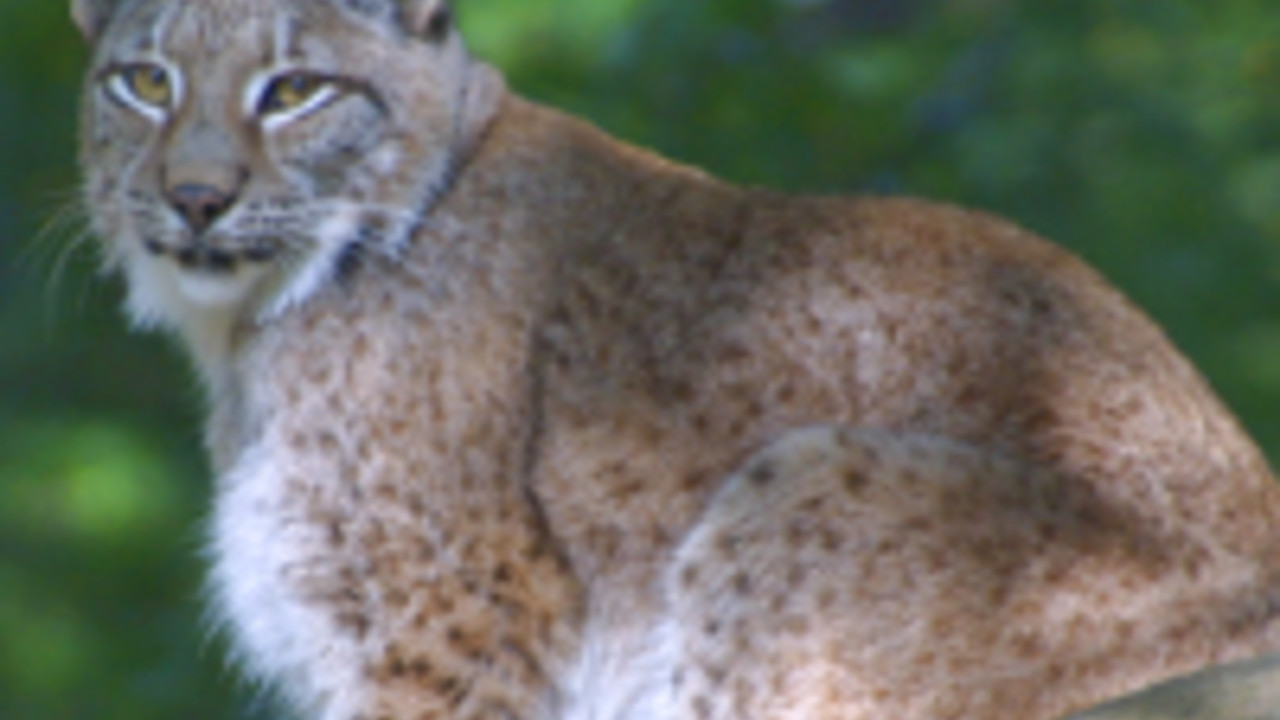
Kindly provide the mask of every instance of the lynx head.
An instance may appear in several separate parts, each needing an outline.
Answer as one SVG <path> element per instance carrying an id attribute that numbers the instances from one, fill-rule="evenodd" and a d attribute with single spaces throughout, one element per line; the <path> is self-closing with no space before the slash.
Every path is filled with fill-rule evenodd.
<path id="1" fill-rule="evenodd" d="M 83 97 L 81 157 L 86 177 L 85 195 L 96 234 L 104 239 L 108 266 L 122 270 L 129 284 L 129 309 L 137 321 L 190 331 L 196 317 L 211 313 L 264 318 L 304 300 L 364 253 L 396 253 L 406 245 L 449 183 L 454 168 L 487 121 L 501 90 L 495 74 L 471 60 L 453 25 L 446 0 L 72 0 L 72 16 L 95 50 Z"/>

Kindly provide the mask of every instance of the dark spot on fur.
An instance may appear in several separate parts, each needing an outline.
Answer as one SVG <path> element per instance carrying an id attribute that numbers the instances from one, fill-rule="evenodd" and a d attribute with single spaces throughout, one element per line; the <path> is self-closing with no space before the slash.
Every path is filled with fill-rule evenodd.
<path id="1" fill-rule="evenodd" d="M 396 678 L 406 675 L 407 671 L 407 666 L 404 660 L 399 657 L 392 657 L 388 664 L 388 671 L 391 677 Z"/>
<path id="2" fill-rule="evenodd" d="M 457 678 L 453 677 L 445 677 L 438 682 L 435 689 L 441 696 L 445 697 L 447 702 L 451 708 L 457 708 L 465 697 L 467 693 L 466 689 L 462 682 Z"/>
<path id="3" fill-rule="evenodd" d="M 500 585 L 510 583 L 513 577 L 513 573 L 509 565 L 505 563 L 501 563 L 494 569 L 493 576 L 494 583 Z"/>
<path id="4" fill-rule="evenodd" d="M 371 245 L 381 242 L 389 233 L 391 229 L 386 217 L 373 213 L 368 213 L 363 216 L 357 229 L 358 243 Z"/>
<path id="5" fill-rule="evenodd" d="M 429 677 L 433 674 L 434 669 L 430 661 L 424 658 L 417 658 L 409 663 L 409 672 L 415 677 L 421 679 Z"/>
<path id="6" fill-rule="evenodd" d="M 765 485 L 773 481 L 776 477 L 776 471 L 772 463 L 767 462 L 763 462 L 750 470 L 748 474 L 748 480 L 753 484 L 759 486 Z"/>
<path id="7" fill-rule="evenodd" d="M 727 560 L 732 561 L 737 557 L 739 547 L 741 542 L 741 538 L 735 534 L 726 532 L 719 535 L 715 541 L 715 546 L 718 553 Z"/>
<path id="8" fill-rule="evenodd" d="M 699 568 L 695 565 L 690 564 L 682 568 L 679 575 L 679 581 L 681 586 L 687 590 L 693 587 L 698 581 L 700 573 Z"/>
<path id="9" fill-rule="evenodd" d="M 335 618 L 338 626 L 348 631 L 358 639 L 363 639 L 367 634 L 370 628 L 371 623 L 367 616 L 361 612 L 354 610 L 340 612 Z"/>
<path id="10" fill-rule="evenodd" d="M 335 261 L 334 268 L 335 279 L 340 283 L 348 283 L 360 269 L 364 261 L 364 247 L 361 243 L 353 242 L 346 245 L 339 254 Z"/>
<path id="11" fill-rule="evenodd" d="M 707 697 L 700 695 L 693 698 L 692 705 L 695 717 L 699 720 L 705 720 L 711 716 L 711 703 Z"/>
<path id="12" fill-rule="evenodd" d="M 867 477 L 859 468 L 847 468 L 843 474 L 843 482 L 847 490 L 854 493 L 864 487 L 867 483 Z"/>
<path id="13" fill-rule="evenodd" d="M 328 541 L 331 547 L 338 548 L 346 544 L 346 535 L 342 526 L 339 522 L 335 521 L 329 523 L 327 528 L 328 532 Z"/>

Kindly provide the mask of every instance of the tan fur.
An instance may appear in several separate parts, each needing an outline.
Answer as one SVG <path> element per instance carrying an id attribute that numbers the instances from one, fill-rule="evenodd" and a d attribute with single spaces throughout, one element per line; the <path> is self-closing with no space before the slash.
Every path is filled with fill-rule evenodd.
<path id="1" fill-rule="evenodd" d="M 297 706 L 324 720 L 461 718 L 854 720 L 858 718 L 1050 718 L 1198 667 L 1280 648 L 1280 495 L 1261 455 L 1192 369 L 1142 315 L 1075 258 L 995 218 L 912 200 L 801 198 L 737 188 L 617 142 L 579 121 L 503 93 L 487 70 L 420 40 L 377 38 L 396 21 L 420 36 L 432 16 L 433 2 L 360 25 L 353 14 L 277 0 L 256 7 L 314 17 L 360 78 L 396 94 L 419 113 L 414 137 L 385 136 L 418 164 L 387 171 L 373 200 L 408 205 L 409 172 L 449 149 L 457 155 L 408 243 L 380 234 L 351 269 L 282 304 L 271 302 L 287 268 L 261 267 L 226 306 L 141 307 L 184 334 L 211 384 L 210 444 L 221 479 L 214 523 L 215 591 L 252 673 L 281 686 Z M 165 255 L 148 256 L 110 184 L 148 186 L 185 140 L 181 130 L 161 139 L 103 106 L 89 83 L 85 153 L 92 209 L 109 249 L 134 283 L 181 271 L 169 256 L 194 240 L 175 230 Z M 239 149 L 207 151 L 202 163 L 229 162 L 243 151 L 252 173 L 246 192 L 302 192 L 270 178 L 273 158 L 334 132 L 323 111 L 262 137 L 213 119 Z M 195 98 L 241 85 L 246 61 L 196 32 L 176 43 Z M 124 146 L 149 158 L 131 169 L 96 142 L 106 118 L 133 134 Z M 172 10 L 198 26 L 200 4 L 143 0 L 128 7 Z M 270 32 L 247 33 L 215 27 L 247 55 Z M 103 2 L 79 0 L 77 18 L 97 29 Z M 207 243 L 247 242 L 227 214 L 228 238 L 210 234 Z M 459 83 L 458 93 L 432 91 L 432 76 Z M 117 19 L 105 39 L 128 37 L 129 24 Z"/>

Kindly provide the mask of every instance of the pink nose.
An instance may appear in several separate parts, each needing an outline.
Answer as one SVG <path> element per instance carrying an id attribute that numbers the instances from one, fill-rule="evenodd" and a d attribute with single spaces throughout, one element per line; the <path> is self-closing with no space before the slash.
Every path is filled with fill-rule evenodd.
<path id="1" fill-rule="evenodd" d="M 230 194 L 211 186 L 200 184 L 181 184 L 168 190 L 167 198 L 171 206 L 183 217 L 190 228 L 197 232 L 203 232 L 231 206 L 235 198 Z"/>

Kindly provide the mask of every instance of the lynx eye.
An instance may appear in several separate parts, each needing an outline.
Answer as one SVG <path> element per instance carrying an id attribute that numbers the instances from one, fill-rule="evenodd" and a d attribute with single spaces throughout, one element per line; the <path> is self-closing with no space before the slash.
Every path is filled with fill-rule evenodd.
<path id="1" fill-rule="evenodd" d="M 107 85 L 110 92 L 123 102 L 149 115 L 153 115 L 160 111 L 166 111 L 172 106 L 174 98 L 174 87 L 168 72 L 160 66 L 148 63 L 138 63 L 124 66 L 116 70 L 109 76 Z"/>
<path id="2" fill-rule="evenodd" d="M 335 82 L 327 77 L 310 73 L 296 72 L 277 77 L 268 83 L 258 102 L 257 111 L 260 116 L 297 116 L 315 109 L 335 96 L 337 89 Z"/>

